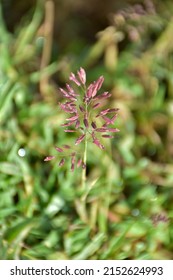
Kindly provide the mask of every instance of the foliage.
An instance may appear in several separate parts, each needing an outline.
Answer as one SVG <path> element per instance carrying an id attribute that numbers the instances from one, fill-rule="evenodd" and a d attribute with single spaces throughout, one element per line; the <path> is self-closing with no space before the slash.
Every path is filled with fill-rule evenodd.
<path id="1" fill-rule="evenodd" d="M 25 24 L 18 26 L 13 34 L 7 31 L 1 10 L 0 17 L 0 191 L 0 259 L 172 259 L 173 243 L 173 209 L 172 205 L 173 193 L 173 137 L 172 130 L 173 107 L 172 98 L 173 94 L 172 73 L 173 45 L 171 37 L 173 21 L 155 11 L 155 15 L 161 22 L 160 28 L 154 25 L 152 34 L 145 29 L 145 36 L 138 37 L 139 41 L 130 41 L 126 36 L 129 24 L 127 17 L 122 30 L 113 20 L 112 25 L 98 33 L 96 42 L 76 55 L 74 51 L 75 47 L 69 44 L 68 54 L 58 55 L 53 63 L 50 54 L 51 46 L 47 43 L 51 32 L 46 33 L 43 30 L 47 23 L 47 13 L 51 12 L 51 7 L 45 8 L 42 1 L 39 1 L 32 18 L 27 19 Z M 70 144 L 72 139 L 59 128 L 65 118 L 65 113 L 57 107 L 61 97 L 56 87 L 63 86 L 70 73 L 81 66 L 87 69 L 89 83 L 101 75 L 105 77 L 104 87 L 112 93 L 111 101 L 107 101 L 107 106 L 120 108 L 117 126 L 120 130 L 114 139 L 105 139 L 105 153 L 94 147 L 90 147 L 87 170 L 87 187 L 86 206 L 90 217 L 86 224 L 80 219 L 79 184 L 81 174 L 78 170 L 70 171 L 68 164 L 60 167 L 52 161 L 48 164 L 43 161 L 46 155 L 54 153 L 54 145 Z M 147 25 L 149 21 L 143 20 L 143 26 Z M 76 46 L 81 42 L 76 40 Z M 145 17 L 152 17 L 146 13 Z"/>

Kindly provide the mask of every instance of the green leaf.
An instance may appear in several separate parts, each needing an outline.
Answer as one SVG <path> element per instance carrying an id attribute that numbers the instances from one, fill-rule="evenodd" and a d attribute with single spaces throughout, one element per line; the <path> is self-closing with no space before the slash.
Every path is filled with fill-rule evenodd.
<path id="1" fill-rule="evenodd" d="M 121 236 L 111 238 L 111 239 L 109 243 L 108 250 L 104 253 L 102 255 L 102 259 L 106 259 L 110 257 L 115 254 L 116 251 L 124 244 L 127 232 L 129 231 L 133 224 L 128 224 L 125 228 L 123 232 L 119 235 Z"/>
<path id="2" fill-rule="evenodd" d="M 87 245 L 86 246 L 81 252 L 73 257 L 74 260 L 85 260 L 92 256 L 92 255 L 100 249 L 103 244 L 105 240 L 105 235 L 102 233 L 100 233 L 96 235 L 91 242 Z"/>
<path id="3" fill-rule="evenodd" d="M 20 241 L 23 237 L 27 235 L 31 229 L 33 227 L 38 223 L 38 219 L 36 218 L 28 218 L 14 226 L 11 227 L 7 229 L 7 231 L 5 233 L 5 239 L 10 243 L 14 241 Z"/>

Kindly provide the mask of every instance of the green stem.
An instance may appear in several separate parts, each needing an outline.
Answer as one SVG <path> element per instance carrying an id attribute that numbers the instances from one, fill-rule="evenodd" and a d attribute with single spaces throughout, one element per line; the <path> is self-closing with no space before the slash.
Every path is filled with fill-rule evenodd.
<path id="1" fill-rule="evenodd" d="M 81 185 L 81 192 L 82 192 L 80 200 L 81 208 L 81 216 L 83 221 L 87 223 L 88 221 L 88 216 L 86 206 L 86 195 L 87 191 L 86 184 L 86 174 L 87 158 L 87 136 L 88 132 L 86 128 L 85 129 L 85 134 L 86 132 L 84 146 L 83 161 L 83 165 L 84 165 L 82 170 Z M 88 106 L 86 102 L 85 107 L 85 113 L 88 114 Z"/>
<path id="2" fill-rule="evenodd" d="M 86 133 L 85 138 L 84 150 L 83 159 L 83 163 L 85 168 L 83 168 L 82 175 L 82 190 L 85 196 L 86 190 L 86 174 L 87 158 L 87 138 L 88 134 L 87 136 L 88 132 L 86 128 L 85 129 L 85 135 Z M 87 116 L 88 114 L 88 106 L 86 102 L 85 104 L 85 112 Z M 86 87 L 85 90 L 86 92 Z"/>
<path id="3" fill-rule="evenodd" d="M 86 188 L 86 171 L 87 157 L 87 134 L 85 138 L 84 153 L 83 158 L 83 162 L 85 166 L 86 167 L 82 169 L 82 190 L 85 194 Z"/>

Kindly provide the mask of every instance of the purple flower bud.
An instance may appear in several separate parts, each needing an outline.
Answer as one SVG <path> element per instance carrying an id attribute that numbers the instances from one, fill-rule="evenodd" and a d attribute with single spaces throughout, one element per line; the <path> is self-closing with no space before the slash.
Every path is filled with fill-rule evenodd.
<path id="1" fill-rule="evenodd" d="M 55 149 L 59 152 L 63 152 L 63 149 L 56 146 Z"/>
<path id="2" fill-rule="evenodd" d="M 69 149 L 72 148 L 68 145 L 64 145 L 62 146 L 66 149 Z"/>
<path id="3" fill-rule="evenodd" d="M 76 97 L 80 95 L 76 94 L 72 87 L 68 84 L 66 84 L 66 89 L 67 87 L 68 92 L 71 96 Z"/>
<path id="4" fill-rule="evenodd" d="M 108 131 L 107 128 L 102 127 L 100 128 L 99 128 L 94 129 L 98 132 L 107 132 Z"/>
<path id="5" fill-rule="evenodd" d="M 59 103 L 62 110 L 66 112 L 67 113 L 75 113 L 76 111 L 76 109 L 69 106 L 70 105 L 64 104 Z"/>
<path id="6" fill-rule="evenodd" d="M 88 97 L 90 99 L 92 96 L 94 87 L 93 83 L 92 85 L 91 83 L 87 89 L 86 96 L 85 95 L 86 101 Z"/>
<path id="7" fill-rule="evenodd" d="M 73 102 L 74 101 L 69 101 L 65 102 L 65 105 L 70 106 L 73 106 L 71 105 L 76 106 Z"/>
<path id="8" fill-rule="evenodd" d="M 65 97 L 69 98 L 70 97 L 68 93 L 64 90 L 64 89 L 60 88 L 59 89 L 64 96 Z"/>
<path id="9" fill-rule="evenodd" d="M 108 92 L 104 92 L 104 93 L 95 97 L 94 96 L 94 100 L 100 99 L 98 100 L 102 99 L 106 99 L 110 97 L 112 95 Z"/>
<path id="10" fill-rule="evenodd" d="M 61 162 L 60 160 L 59 165 L 60 167 L 64 165 L 65 161 L 65 159 L 61 159 Z"/>
<path id="11" fill-rule="evenodd" d="M 95 84 L 94 82 L 92 89 L 92 98 L 96 95 L 98 91 L 97 86 L 96 82 Z"/>
<path id="12" fill-rule="evenodd" d="M 78 120 L 77 119 L 75 126 L 76 129 L 78 129 L 80 125 L 80 121 Z"/>
<path id="13" fill-rule="evenodd" d="M 71 121 L 67 123 L 61 125 L 62 127 L 71 126 L 75 121 L 76 120 L 72 121 Z"/>
<path id="14" fill-rule="evenodd" d="M 101 103 L 97 103 L 93 105 L 92 108 L 95 109 L 103 105 Z"/>
<path id="15" fill-rule="evenodd" d="M 82 169 L 85 169 L 86 167 L 86 165 L 83 161 L 82 163 Z"/>
<path id="16" fill-rule="evenodd" d="M 119 132 L 120 130 L 116 128 L 100 127 L 102 128 L 96 128 L 96 131 L 99 132 Z"/>
<path id="17" fill-rule="evenodd" d="M 102 111 L 98 114 L 95 116 L 97 117 L 105 115 L 108 113 L 109 109 L 106 109 Z"/>
<path id="18" fill-rule="evenodd" d="M 96 129 L 97 127 L 95 122 L 92 122 L 91 125 L 93 129 Z"/>
<path id="19" fill-rule="evenodd" d="M 69 118 L 68 118 L 65 120 L 72 121 L 76 121 L 79 117 L 80 116 L 76 115 L 74 116 L 73 116 Z"/>
<path id="20" fill-rule="evenodd" d="M 101 76 L 97 81 L 89 85 L 89 86 L 86 93 L 85 100 L 90 99 L 95 97 L 98 91 L 101 87 L 102 84 L 104 80 L 105 79 Z"/>
<path id="21" fill-rule="evenodd" d="M 89 126 L 88 120 L 85 118 L 83 122 L 84 122 L 85 127 L 88 128 Z"/>
<path id="22" fill-rule="evenodd" d="M 102 116 L 102 118 L 106 121 L 105 125 L 115 124 L 114 123 L 114 122 L 116 119 L 118 115 L 116 114 L 111 118 L 107 118 L 106 116 Z"/>
<path id="23" fill-rule="evenodd" d="M 107 132 L 118 132 L 121 131 L 117 128 L 107 128 Z"/>
<path id="24" fill-rule="evenodd" d="M 48 156 L 43 160 L 46 161 L 50 161 L 56 157 L 54 156 Z"/>
<path id="25" fill-rule="evenodd" d="M 66 82 L 66 87 L 67 89 L 70 94 L 74 94 L 75 93 L 73 88 L 67 83 Z"/>
<path id="26" fill-rule="evenodd" d="M 109 113 L 117 112 L 119 109 L 117 108 L 113 108 L 111 109 L 107 109 L 100 112 L 96 117 L 107 115 Z"/>
<path id="27" fill-rule="evenodd" d="M 119 108 L 111 108 L 113 109 L 108 109 L 109 113 L 111 113 L 119 111 Z"/>
<path id="28" fill-rule="evenodd" d="M 102 76 L 100 76 L 98 80 L 95 82 L 97 90 L 98 92 L 102 86 L 102 85 L 104 81 L 104 77 Z"/>
<path id="29" fill-rule="evenodd" d="M 69 79 L 75 83 L 76 83 L 76 85 L 80 86 L 81 85 L 80 82 L 79 82 L 74 74 L 75 73 L 71 73 Z"/>
<path id="30" fill-rule="evenodd" d="M 80 144 L 83 140 L 85 138 L 86 134 L 81 135 L 78 139 L 77 137 L 77 140 L 75 141 L 75 145 L 76 145 Z"/>
<path id="31" fill-rule="evenodd" d="M 85 109 L 80 105 L 79 104 L 79 108 L 81 112 L 85 112 Z"/>
<path id="32" fill-rule="evenodd" d="M 95 139 L 94 137 L 93 142 L 93 143 L 99 147 L 100 149 L 104 149 L 105 148 L 96 137 Z"/>
<path id="33" fill-rule="evenodd" d="M 83 85 L 85 85 L 86 81 L 86 72 L 85 71 L 81 66 L 80 69 L 77 73 L 79 78 Z"/>

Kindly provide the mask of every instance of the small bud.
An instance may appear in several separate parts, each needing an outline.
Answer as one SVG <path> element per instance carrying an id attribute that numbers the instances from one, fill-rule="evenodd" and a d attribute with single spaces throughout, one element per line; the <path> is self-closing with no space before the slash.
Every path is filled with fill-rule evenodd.
<path id="1" fill-rule="evenodd" d="M 68 145 L 64 145 L 62 146 L 66 149 L 69 149 L 72 148 Z"/>
<path id="2" fill-rule="evenodd" d="M 59 165 L 60 167 L 64 165 L 65 161 L 65 159 L 61 159 L 61 162 L 60 160 Z"/>
<path id="3" fill-rule="evenodd" d="M 74 74 L 75 73 L 71 73 L 69 79 L 75 83 L 76 83 L 76 85 L 80 86 L 81 85 L 80 82 L 79 82 Z"/>
<path id="4" fill-rule="evenodd" d="M 100 127 L 102 128 L 97 128 L 96 131 L 99 132 L 119 132 L 120 130 L 116 128 Z"/>
<path id="5" fill-rule="evenodd" d="M 72 121 L 76 121 L 79 117 L 80 116 L 76 115 L 74 116 L 73 116 L 69 118 L 68 118 L 65 120 Z"/>
<path id="6" fill-rule="evenodd" d="M 98 132 L 107 132 L 107 128 L 102 127 L 100 128 L 99 128 L 94 129 Z"/>
<path id="7" fill-rule="evenodd" d="M 87 89 L 86 93 L 85 98 L 86 101 L 92 97 L 93 84 L 90 84 Z"/>
<path id="8" fill-rule="evenodd" d="M 71 97 L 69 95 L 64 89 L 60 88 L 59 87 L 60 92 L 65 96 L 63 97 L 68 97 L 66 98 Z"/>
<path id="9" fill-rule="evenodd" d="M 86 135 L 84 134 L 82 135 L 78 138 L 77 139 L 75 142 L 75 145 L 77 145 L 81 143 L 82 142 Z"/>
<path id="10" fill-rule="evenodd" d="M 95 109 L 101 106 L 103 104 L 99 103 L 97 103 L 93 105 L 92 108 Z"/>
<path id="11" fill-rule="evenodd" d="M 106 117 L 107 116 L 102 116 L 102 117 L 106 122 L 104 126 L 112 124 L 114 124 L 114 122 L 116 119 L 118 115 L 116 113 L 111 119 Z"/>
<path id="12" fill-rule="evenodd" d="M 63 152 L 63 149 L 56 146 L 55 149 L 59 152 Z"/>
<path id="13" fill-rule="evenodd" d="M 98 114 L 95 116 L 97 117 L 106 115 L 108 113 L 109 109 L 104 109 L 106 110 L 103 110 Z"/>
<path id="14" fill-rule="evenodd" d="M 85 112 L 85 109 L 80 105 L 79 104 L 79 108 L 81 112 Z"/>
<path id="15" fill-rule="evenodd" d="M 80 125 L 80 121 L 78 120 L 77 119 L 75 126 L 76 129 L 78 129 Z"/>
<path id="16" fill-rule="evenodd" d="M 105 148 L 100 142 L 97 138 L 94 138 L 93 143 L 99 147 L 100 149 L 104 149 Z"/>
<path id="17" fill-rule="evenodd" d="M 76 109 L 69 106 L 70 105 L 60 104 L 61 109 L 67 113 L 75 113 L 76 111 Z"/>
<path id="18" fill-rule="evenodd" d="M 119 108 L 111 108 L 113 109 L 108 109 L 108 112 L 111 113 L 119 111 Z"/>
<path id="19" fill-rule="evenodd" d="M 66 87 L 68 91 L 69 95 L 74 96 L 72 97 L 77 97 L 78 96 L 73 89 L 69 84 L 66 84 Z"/>
<path id="20" fill-rule="evenodd" d="M 102 85 L 104 81 L 104 77 L 102 76 L 100 77 L 99 78 L 96 82 L 95 82 L 97 90 L 98 92 L 102 86 Z"/>
<path id="21" fill-rule="evenodd" d="M 102 99 L 106 99 L 110 97 L 112 95 L 108 92 L 104 92 L 103 94 L 99 95 L 98 94 L 95 98 L 94 96 L 94 100 L 100 99 L 98 100 Z"/>
<path id="22" fill-rule="evenodd" d="M 107 128 L 107 132 L 116 132 L 114 133 L 119 132 L 121 131 L 117 128 Z"/>
<path id="23" fill-rule="evenodd" d="M 85 71 L 81 66 L 80 69 L 77 73 L 79 78 L 83 85 L 85 85 L 86 81 L 86 72 Z"/>
<path id="24" fill-rule="evenodd" d="M 117 108 L 113 108 L 111 109 L 107 109 L 100 112 L 96 117 L 107 115 L 109 113 L 117 112 L 119 109 Z"/>
<path id="25" fill-rule="evenodd" d="M 91 125 L 93 129 L 96 129 L 97 127 L 95 122 L 92 122 Z"/>
<path id="26" fill-rule="evenodd" d="M 85 120 L 83 121 L 86 128 L 90 127 L 89 126 L 88 120 L 87 119 L 83 119 Z"/>
<path id="27" fill-rule="evenodd" d="M 76 121 L 74 120 L 75 121 L 70 121 L 70 122 L 62 124 L 61 126 L 64 127 L 70 126 Z"/>
<path id="28" fill-rule="evenodd" d="M 50 161 L 56 157 L 54 156 L 48 156 L 43 160 L 46 161 Z"/>

